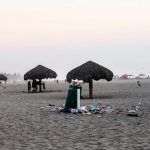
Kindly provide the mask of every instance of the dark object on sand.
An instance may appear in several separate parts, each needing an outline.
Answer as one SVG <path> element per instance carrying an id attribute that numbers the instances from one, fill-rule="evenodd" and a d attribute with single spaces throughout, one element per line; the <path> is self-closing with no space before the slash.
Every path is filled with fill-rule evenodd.
<path id="1" fill-rule="evenodd" d="M 28 81 L 28 92 L 31 92 L 31 81 Z"/>
<path id="2" fill-rule="evenodd" d="M 39 84 L 40 89 L 40 93 L 42 91 L 41 84 L 42 86 L 41 81 L 43 79 L 54 78 L 58 77 L 57 76 L 56 72 L 52 70 L 41 65 L 39 65 L 29 71 L 24 75 L 24 80 L 28 80 L 29 79 L 34 80 L 38 79 L 39 81 L 38 86 Z"/>
<path id="3" fill-rule="evenodd" d="M 49 106 L 56 106 L 53 104 L 49 104 Z"/>
<path id="4" fill-rule="evenodd" d="M 90 61 L 86 62 L 86 63 L 81 65 L 74 69 L 69 72 L 66 77 L 68 82 L 71 82 L 72 78 L 73 79 L 83 80 L 83 82 L 89 83 L 89 98 L 92 98 L 93 92 L 93 80 L 96 80 L 97 81 L 101 79 L 106 79 L 104 80 L 111 81 L 113 78 L 113 72 L 106 68 L 94 62 Z"/>
<path id="5" fill-rule="evenodd" d="M 5 75 L 1 74 L 0 75 L 0 80 L 3 81 L 7 81 L 7 77 Z"/>
<path id="6" fill-rule="evenodd" d="M 140 81 L 137 81 L 138 86 L 142 87 L 141 86 L 141 85 Z"/>

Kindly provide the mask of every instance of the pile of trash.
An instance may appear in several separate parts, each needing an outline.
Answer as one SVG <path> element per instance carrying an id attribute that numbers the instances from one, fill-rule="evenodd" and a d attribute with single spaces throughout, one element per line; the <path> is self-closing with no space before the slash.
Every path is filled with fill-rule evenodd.
<path id="1" fill-rule="evenodd" d="M 75 79 L 77 80 L 72 80 L 71 83 L 71 85 L 78 87 L 81 87 L 83 83 L 83 81 L 81 80 L 79 80 Z"/>
<path id="2" fill-rule="evenodd" d="M 87 106 L 81 106 L 80 109 L 69 108 L 65 108 L 65 107 L 64 105 L 60 106 L 56 106 L 49 104 L 51 112 L 52 111 L 56 111 L 61 113 L 62 112 L 67 113 L 78 114 L 76 113 L 89 114 L 98 114 L 109 113 L 113 112 L 113 107 L 110 105 L 104 105 L 100 103 L 93 103 L 95 104 L 91 104 Z"/>
<path id="3" fill-rule="evenodd" d="M 126 108 L 127 109 L 116 108 L 109 104 L 106 105 L 101 103 L 92 103 L 94 104 L 90 104 L 86 106 L 81 106 L 80 109 L 69 108 L 65 108 L 65 105 L 57 106 L 50 104 L 49 103 L 49 107 L 50 111 L 62 113 L 65 113 L 80 114 L 78 113 L 87 115 L 94 114 L 107 114 L 109 113 L 116 112 L 116 114 L 120 114 L 122 111 L 122 113 L 128 115 L 126 116 L 137 117 L 141 117 L 144 113 L 143 107 L 142 106 L 140 102 L 138 105 L 137 105 Z"/>
<path id="4" fill-rule="evenodd" d="M 96 114 L 111 113 L 113 111 L 113 107 L 110 105 L 104 105 L 100 103 L 93 103 L 95 104 L 91 104 L 87 106 L 81 106 L 80 109 L 81 113 L 86 114 Z"/>

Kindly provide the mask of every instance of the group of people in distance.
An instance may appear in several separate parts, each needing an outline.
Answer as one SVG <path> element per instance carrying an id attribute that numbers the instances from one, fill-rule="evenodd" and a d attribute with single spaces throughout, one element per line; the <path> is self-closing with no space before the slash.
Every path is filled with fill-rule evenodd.
<path id="1" fill-rule="evenodd" d="M 39 88 L 37 87 L 40 86 L 40 85 L 39 81 L 33 80 L 32 81 L 28 81 L 28 92 L 33 92 L 33 93 L 38 91 Z M 41 85 L 42 89 L 45 90 L 45 82 L 41 82 Z M 141 87 L 141 82 L 139 81 L 137 81 L 138 86 Z M 58 83 L 58 80 L 55 81 Z M 0 84 L 1 85 L 2 85 L 1 81 Z M 76 80 L 72 80 L 74 81 Z M 77 82 L 73 82 L 75 83 Z M 65 81 L 66 83 L 66 80 Z"/>
<path id="2" fill-rule="evenodd" d="M 38 90 L 38 86 L 40 86 L 39 82 L 35 80 L 31 81 L 33 82 L 29 81 L 28 82 L 28 92 L 37 92 Z M 43 87 L 43 90 L 45 90 L 45 82 L 41 82 L 41 86 Z"/>

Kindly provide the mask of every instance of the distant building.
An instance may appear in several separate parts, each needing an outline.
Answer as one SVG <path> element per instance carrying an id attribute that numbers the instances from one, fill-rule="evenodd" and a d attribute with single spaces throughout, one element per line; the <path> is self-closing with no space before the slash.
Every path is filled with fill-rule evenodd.
<path id="1" fill-rule="evenodd" d="M 135 78 L 140 79 L 147 79 L 149 77 L 147 75 L 140 73 L 142 74 L 140 74 Z"/>
<path id="2" fill-rule="evenodd" d="M 127 80 L 128 79 L 128 75 L 126 74 L 125 74 L 121 76 L 120 79 Z"/>

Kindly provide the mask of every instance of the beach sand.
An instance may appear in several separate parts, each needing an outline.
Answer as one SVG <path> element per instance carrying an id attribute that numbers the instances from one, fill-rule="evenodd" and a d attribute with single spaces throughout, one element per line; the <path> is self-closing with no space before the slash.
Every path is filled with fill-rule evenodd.
<path id="1" fill-rule="evenodd" d="M 112 113 L 84 115 L 82 114 L 67 114 L 50 111 L 49 104 L 53 104 L 57 106 L 64 104 L 66 98 L 69 85 L 70 84 L 62 82 L 56 83 L 50 83 L 46 84 L 46 92 L 42 93 L 27 93 L 27 89 L 26 84 L 16 84 L 14 85 L 8 84 L 6 89 L 0 88 L 0 149 L 5 150 L 57 150 L 61 149 L 68 150 L 150 150 L 150 80 L 141 80 L 141 87 L 138 86 L 136 80 L 117 81 L 117 80 L 110 82 L 100 81 L 94 83 L 93 95 L 96 99 L 88 99 L 88 84 L 83 84 L 83 95 L 84 99 L 81 100 L 81 105 L 86 105 L 94 103 L 111 104 L 114 110 Z M 145 114 L 140 117 L 130 117 L 126 115 L 127 109 L 133 105 L 137 105 L 140 101 Z"/>

